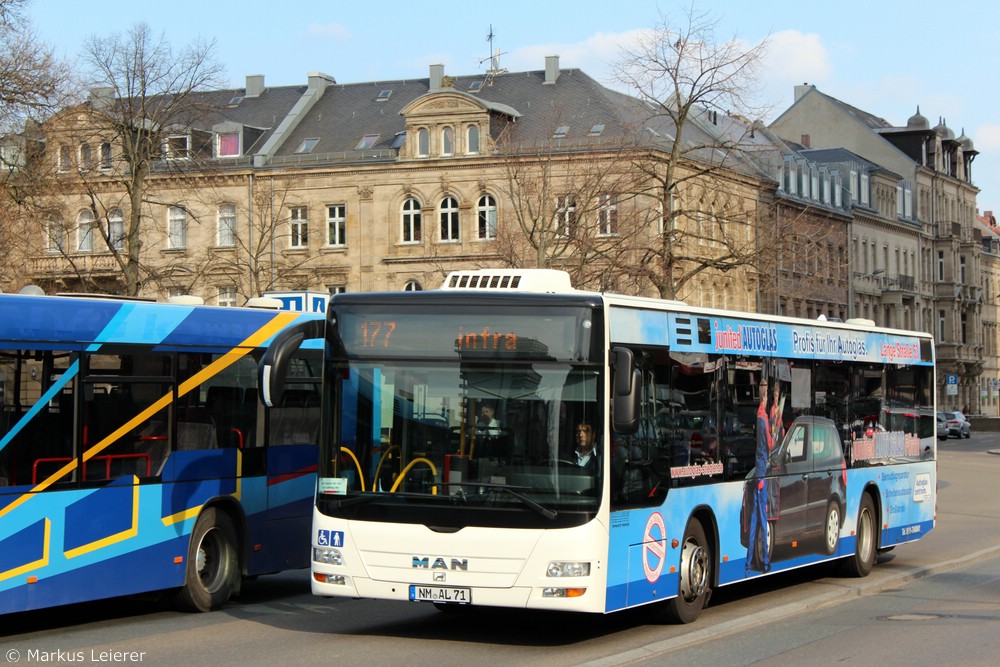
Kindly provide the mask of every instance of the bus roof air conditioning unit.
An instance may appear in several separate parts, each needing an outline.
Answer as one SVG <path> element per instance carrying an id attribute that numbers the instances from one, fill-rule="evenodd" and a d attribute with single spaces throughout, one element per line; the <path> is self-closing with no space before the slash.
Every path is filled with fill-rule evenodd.
<path id="1" fill-rule="evenodd" d="M 559 293 L 573 290 L 569 274 L 564 271 L 548 269 L 486 269 L 482 270 L 466 270 L 449 272 L 441 288 L 447 290 L 461 290 L 465 289 L 532 292 L 545 293 Z"/>

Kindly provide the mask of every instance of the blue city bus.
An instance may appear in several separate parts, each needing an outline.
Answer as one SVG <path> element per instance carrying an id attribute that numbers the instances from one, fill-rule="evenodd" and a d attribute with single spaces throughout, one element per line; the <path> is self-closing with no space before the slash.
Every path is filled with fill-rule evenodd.
<path id="1" fill-rule="evenodd" d="M 936 445 L 934 346 L 925 333 L 877 328 L 871 320 L 821 321 L 692 307 L 679 302 L 573 290 L 567 274 L 545 270 L 484 270 L 452 272 L 442 289 L 422 292 L 335 295 L 329 303 L 325 324 L 313 321 L 280 333 L 261 361 L 263 402 L 279 405 L 287 382 L 290 355 L 301 339 L 325 336 L 324 405 L 312 539 L 312 590 L 317 595 L 433 603 L 441 608 L 475 605 L 604 613 L 643 606 L 653 619 L 695 621 L 715 588 L 830 560 L 851 577 L 868 575 L 880 553 L 927 535 L 935 523 Z"/>
<path id="2" fill-rule="evenodd" d="M 0 295 L 0 614 L 154 591 L 174 591 L 179 606 L 199 612 L 217 608 L 239 591 L 243 577 L 308 566 L 309 528 L 315 487 L 322 350 L 317 340 L 303 345 L 290 361 L 290 390 L 284 403 L 265 409 L 258 404 L 257 362 L 269 343 L 283 328 L 322 316 L 278 310 L 179 305 L 113 298 Z"/>

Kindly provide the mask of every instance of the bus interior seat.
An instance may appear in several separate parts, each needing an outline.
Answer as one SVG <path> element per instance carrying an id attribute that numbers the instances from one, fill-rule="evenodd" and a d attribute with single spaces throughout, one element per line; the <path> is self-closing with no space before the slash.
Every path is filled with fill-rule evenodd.
<path id="1" fill-rule="evenodd" d="M 206 409 L 198 407 L 182 407 L 178 414 L 176 438 L 176 445 L 178 450 L 201 450 L 218 448 L 218 444 L 216 432 L 216 425 L 211 415 Z"/>
<path id="2" fill-rule="evenodd" d="M 320 405 L 318 391 L 314 389 L 290 389 L 283 393 L 280 406 L 271 410 L 271 436 L 272 444 L 314 444 L 318 442 L 319 435 Z"/>
<path id="3" fill-rule="evenodd" d="M 206 408 L 216 425 L 218 442 L 219 447 L 226 447 L 241 446 L 249 427 L 243 406 L 244 394 L 240 387 L 218 386 L 210 386 L 206 398 Z"/>

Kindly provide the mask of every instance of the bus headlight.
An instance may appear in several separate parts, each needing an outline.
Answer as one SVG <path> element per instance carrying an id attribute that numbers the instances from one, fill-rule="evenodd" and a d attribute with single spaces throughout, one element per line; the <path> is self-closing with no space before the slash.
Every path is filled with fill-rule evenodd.
<path id="1" fill-rule="evenodd" d="M 546 577 L 581 577 L 590 575 L 591 564 L 587 562 L 555 561 L 549 563 L 546 572 Z"/>
<path id="2" fill-rule="evenodd" d="M 320 563 L 332 565 L 343 565 L 343 555 L 339 549 L 324 547 L 313 547 L 313 561 Z"/>

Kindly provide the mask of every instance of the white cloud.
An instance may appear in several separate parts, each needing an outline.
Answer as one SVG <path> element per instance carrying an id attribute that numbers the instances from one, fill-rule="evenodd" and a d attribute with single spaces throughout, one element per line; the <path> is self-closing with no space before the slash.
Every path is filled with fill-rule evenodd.
<path id="1" fill-rule="evenodd" d="M 986 123 L 976 127 L 974 134 L 969 135 L 973 138 L 977 150 L 982 151 L 987 150 L 991 152 L 996 151 L 1000 151 L 1000 124 Z"/>
<path id="2" fill-rule="evenodd" d="M 308 26 L 308 33 L 313 36 L 330 38 L 334 41 L 341 42 L 345 42 L 349 40 L 351 36 L 350 31 L 343 25 L 339 23 L 317 24 L 313 23 Z"/>
<path id="3" fill-rule="evenodd" d="M 789 82 L 802 83 L 806 82 L 818 85 L 829 79 L 832 73 L 828 52 L 822 42 L 820 35 L 813 33 L 805 33 L 794 30 L 785 30 L 771 35 L 764 61 L 765 76 L 768 80 L 785 84 Z"/>
<path id="4" fill-rule="evenodd" d="M 621 57 L 622 49 L 633 46 L 641 37 L 649 33 L 645 30 L 633 30 L 620 33 L 596 33 L 579 42 L 542 44 L 519 48 L 501 56 L 501 66 L 513 71 L 540 70 L 544 68 L 546 56 L 560 56 L 560 68 L 569 68 L 580 69 L 601 83 L 612 84 L 613 66 Z"/>

